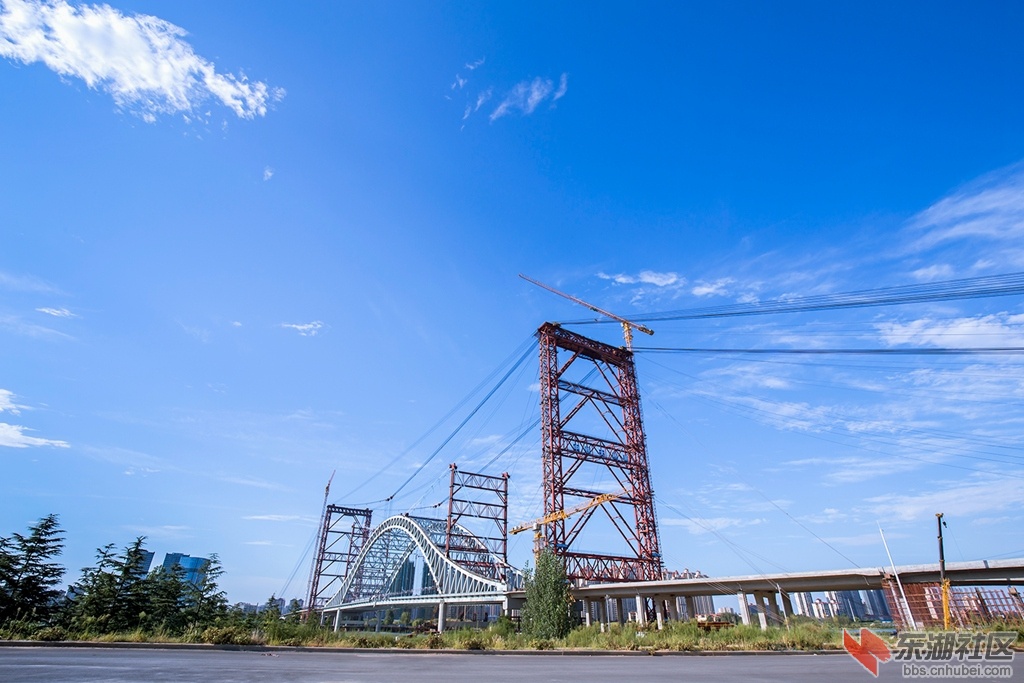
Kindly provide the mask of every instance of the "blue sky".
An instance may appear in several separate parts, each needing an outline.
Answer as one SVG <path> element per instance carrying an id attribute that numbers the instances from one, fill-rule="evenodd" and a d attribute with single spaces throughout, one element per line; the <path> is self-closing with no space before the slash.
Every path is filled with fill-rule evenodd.
<path id="1" fill-rule="evenodd" d="M 424 461 L 469 409 L 413 444 L 550 320 L 586 319 L 588 313 L 517 278 L 520 271 L 624 315 L 1024 271 L 1024 107 L 1020 7 L 1013 3 L 748 3 L 576 4 L 121 2 L 110 5 L 0 0 L 0 458 L 0 534 L 14 532 L 53 511 L 67 528 L 69 581 L 106 542 L 123 546 L 140 534 L 157 553 L 221 554 L 230 600 L 257 602 L 274 592 L 302 596 L 324 483 L 337 470 L 331 500 L 354 505 L 386 498 Z M 898 563 L 934 561 L 934 512 L 947 515 L 949 560 L 1024 556 L 1023 364 L 1016 356 L 750 358 L 639 354 L 638 365 L 663 545 L 669 567 L 722 575 L 886 564 L 876 525 L 882 522 Z M 657 346 L 839 348 L 1024 345 L 1024 308 L 1019 296 L 885 308 L 653 324 Z M 469 469 L 486 463 L 538 414 L 533 356 L 392 504 L 390 512 L 427 507 L 444 498 L 450 461 Z M 522 439 L 488 469 L 512 474 L 511 518 L 524 521 L 540 513 L 539 434 Z M 577 328 L 609 343 L 620 343 L 616 326 Z M 512 560 L 526 562 L 529 538 L 513 543 Z"/>

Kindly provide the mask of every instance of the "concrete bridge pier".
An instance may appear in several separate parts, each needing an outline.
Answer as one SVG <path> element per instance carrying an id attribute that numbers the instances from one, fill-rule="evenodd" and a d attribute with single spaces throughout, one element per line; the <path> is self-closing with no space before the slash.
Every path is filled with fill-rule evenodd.
<path id="1" fill-rule="evenodd" d="M 678 607 L 678 600 L 676 595 L 670 595 L 667 602 L 668 610 L 668 618 L 673 621 L 679 621 L 680 617 Z"/>
<path id="2" fill-rule="evenodd" d="M 591 601 L 585 598 L 582 601 L 584 621 L 584 625 L 587 627 L 591 626 Z"/>
<path id="3" fill-rule="evenodd" d="M 609 598 L 606 596 L 598 602 L 598 618 L 600 625 L 600 629 L 603 634 L 606 630 L 609 622 L 608 615 L 608 604 Z"/>
<path id="4" fill-rule="evenodd" d="M 446 608 L 446 604 L 443 600 L 439 602 L 438 606 L 437 633 L 443 633 L 445 629 Z"/>
<path id="5" fill-rule="evenodd" d="M 685 606 L 688 619 L 695 619 L 697 615 L 696 612 L 696 602 L 694 596 L 685 596 Z"/>
<path id="6" fill-rule="evenodd" d="M 657 630 L 663 630 L 665 625 L 665 600 L 664 596 L 655 596 L 654 602 L 656 623 Z"/>
<path id="7" fill-rule="evenodd" d="M 791 597 L 789 593 L 780 590 L 780 596 L 783 610 L 784 622 L 788 623 L 789 619 L 794 613 Z"/>
<path id="8" fill-rule="evenodd" d="M 741 621 L 744 625 L 751 625 L 751 621 L 752 621 L 746 593 L 742 591 L 737 593 L 738 604 Z"/>
<path id="9" fill-rule="evenodd" d="M 777 625 L 782 623 L 776 598 L 775 592 L 763 591 L 756 591 L 754 594 L 755 602 L 758 609 L 758 616 L 762 630 L 766 629 L 771 625 Z"/>
<path id="10" fill-rule="evenodd" d="M 620 597 L 615 599 L 617 622 L 622 627 L 625 623 L 625 617 L 623 609 L 623 601 Z"/>
<path id="11" fill-rule="evenodd" d="M 647 614 L 647 604 L 646 597 L 638 594 L 636 597 L 636 618 L 638 627 L 644 628 L 648 625 Z"/>

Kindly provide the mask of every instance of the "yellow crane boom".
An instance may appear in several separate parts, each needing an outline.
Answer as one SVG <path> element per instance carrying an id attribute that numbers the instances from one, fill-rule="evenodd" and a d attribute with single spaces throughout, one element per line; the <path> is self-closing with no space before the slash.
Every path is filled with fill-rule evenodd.
<path id="1" fill-rule="evenodd" d="M 535 520 L 516 526 L 509 530 L 509 534 L 517 534 L 532 528 L 538 530 L 543 526 L 552 522 L 557 521 L 564 520 L 570 517 L 607 502 L 613 501 L 623 495 L 624 491 L 601 494 L 590 500 L 568 509 L 554 511 Z"/>

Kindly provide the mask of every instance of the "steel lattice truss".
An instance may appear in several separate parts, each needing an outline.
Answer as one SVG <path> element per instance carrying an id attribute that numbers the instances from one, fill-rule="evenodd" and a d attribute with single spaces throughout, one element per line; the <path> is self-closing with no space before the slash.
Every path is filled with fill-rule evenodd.
<path id="1" fill-rule="evenodd" d="M 493 476 L 460 471 L 454 463 L 450 465 L 451 475 L 446 535 L 444 546 L 446 556 L 475 573 L 494 579 L 503 579 L 507 570 L 507 530 L 508 474 Z M 462 521 L 467 518 L 489 522 L 484 533 L 467 535 Z"/>
<path id="2" fill-rule="evenodd" d="M 400 574 L 415 551 L 419 551 L 424 559 L 425 576 L 419 594 L 424 596 L 435 595 L 440 599 L 450 598 L 491 597 L 502 594 L 521 583 L 521 574 L 508 566 L 506 576 L 498 579 L 480 575 L 446 556 L 444 548 L 447 535 L 447 520 L 398 515 L 388 518 L 372 531 L 355 563 L 355 571 L 351 573 L 324 609 L 344 608 L 407 598 L 417 589 L 410 590 L 399 581 Z M 465 528 L 456 525 L 456 532 L 467 539 L 475 538 Z M 483 550 L 486 546 L 478 541 L 476 547 Z"/>
<path id="3" fill-rule="evenodd" d="M 316 560 L 311 581 L 307 608 L 312 609 L 321 609 L 328 600 L 341 586 L 354 566 L 354 562 L 369 535 L 371 527 L 372 510 L 352 508 L 327 504 L 320 533 Z M 359 576 L 353 575 L 354 586 L 359 586 Z M 351 519 L 351 526 L 347 526 L 347 519 Z"/>
<path id="4" fill-rule="evenodd" d="M 545 516 L 603 493 L 574 485 L 573 477 L 588 463 L 606 469 L 625 493 L 614 501 L 593 507 L 571 519 L 554 521 L 544 527 L 544 544 L 565 561 L 568 578 L 578 582 L 648 580 L 660 580 L 662 565 L 636 375 L 632 352 L 592 340 L 548 322 L 539 327 L 542 449 Z M 626 542 L 630 552 L 626 555 L 575 551 L 572 545 L 600 509 Z M 567 379 L 570 370 L 594 380 L 585 384 Z M 586 431 L 601 431 L 600 437 Z"/>

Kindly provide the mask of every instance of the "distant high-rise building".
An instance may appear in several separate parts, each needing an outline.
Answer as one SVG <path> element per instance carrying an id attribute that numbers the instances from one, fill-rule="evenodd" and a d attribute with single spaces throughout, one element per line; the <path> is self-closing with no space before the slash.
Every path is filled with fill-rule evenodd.
<path id="1" fill-rule="evenodd" d="M 866 620 L 866 613 L 864 603 L 860 596 L 860 591 L 827 591 L 826 595 L 832 607 L 833 614 L 836 616 L 844 616 L 856 620 L 862 621 Z"/>
<path id="2" fill-rule="evenodd" d="M 137 570 L 137 574 L 141 577 L 149 573 L 155 554 L 154 552 L 146 550 L 142 550 L 142 559 Z"/>
<path id="3" fill-rule="evenodd" d="M 832 606 L 829 602 L 826 602 L 819 598 L 814 601 L 811 606 L 813 615 L 816 619 L 823 620 L 828 619 L 835 616 Z"/>
<path id="4" fill-rule="evenodd" d="M 210 563 L 210 558 L 192 557 L 188 555 L 180 553 L 167 553 L 162 565 L 164 569 L 171 570 L 176 566 L 184 570 L 183 580 L 197 586 L 205 577 L 206 571 Z"/>
<path id="5" fill-rule="evenodd" d="M 814 618 L 813 607 L 813 598 L 811 593 L 806 592 L 791 594 L 792 603 L 796 613 L 807 617 Z"/>
<path id="6" fill-rule="evenodd" d="M 868 616 L 872 619 L 886 621 L 891 620 L 892 616 L 889 609 L 882 590 L 868 590 L 864 591 L 867 600 Z"/>
<path id="7" fill-rule="evenodd" d="M 713 597 L 709 595 L 705 596 L 695 596 L 692 598 L 695 614 L 688 614 L 685 599 L 681 598 L 677 598 L 677 607 L 681 616 L 684 615 L 688 618 L 695 618 L 699 615 L 712 615 L 716 613 Z M 691 571 L 686 567 L 682 572 L 676 571 L 663 571 L 663 578 L 664 580 L 679 579 L 709 578 L 699 570 Z"/>

